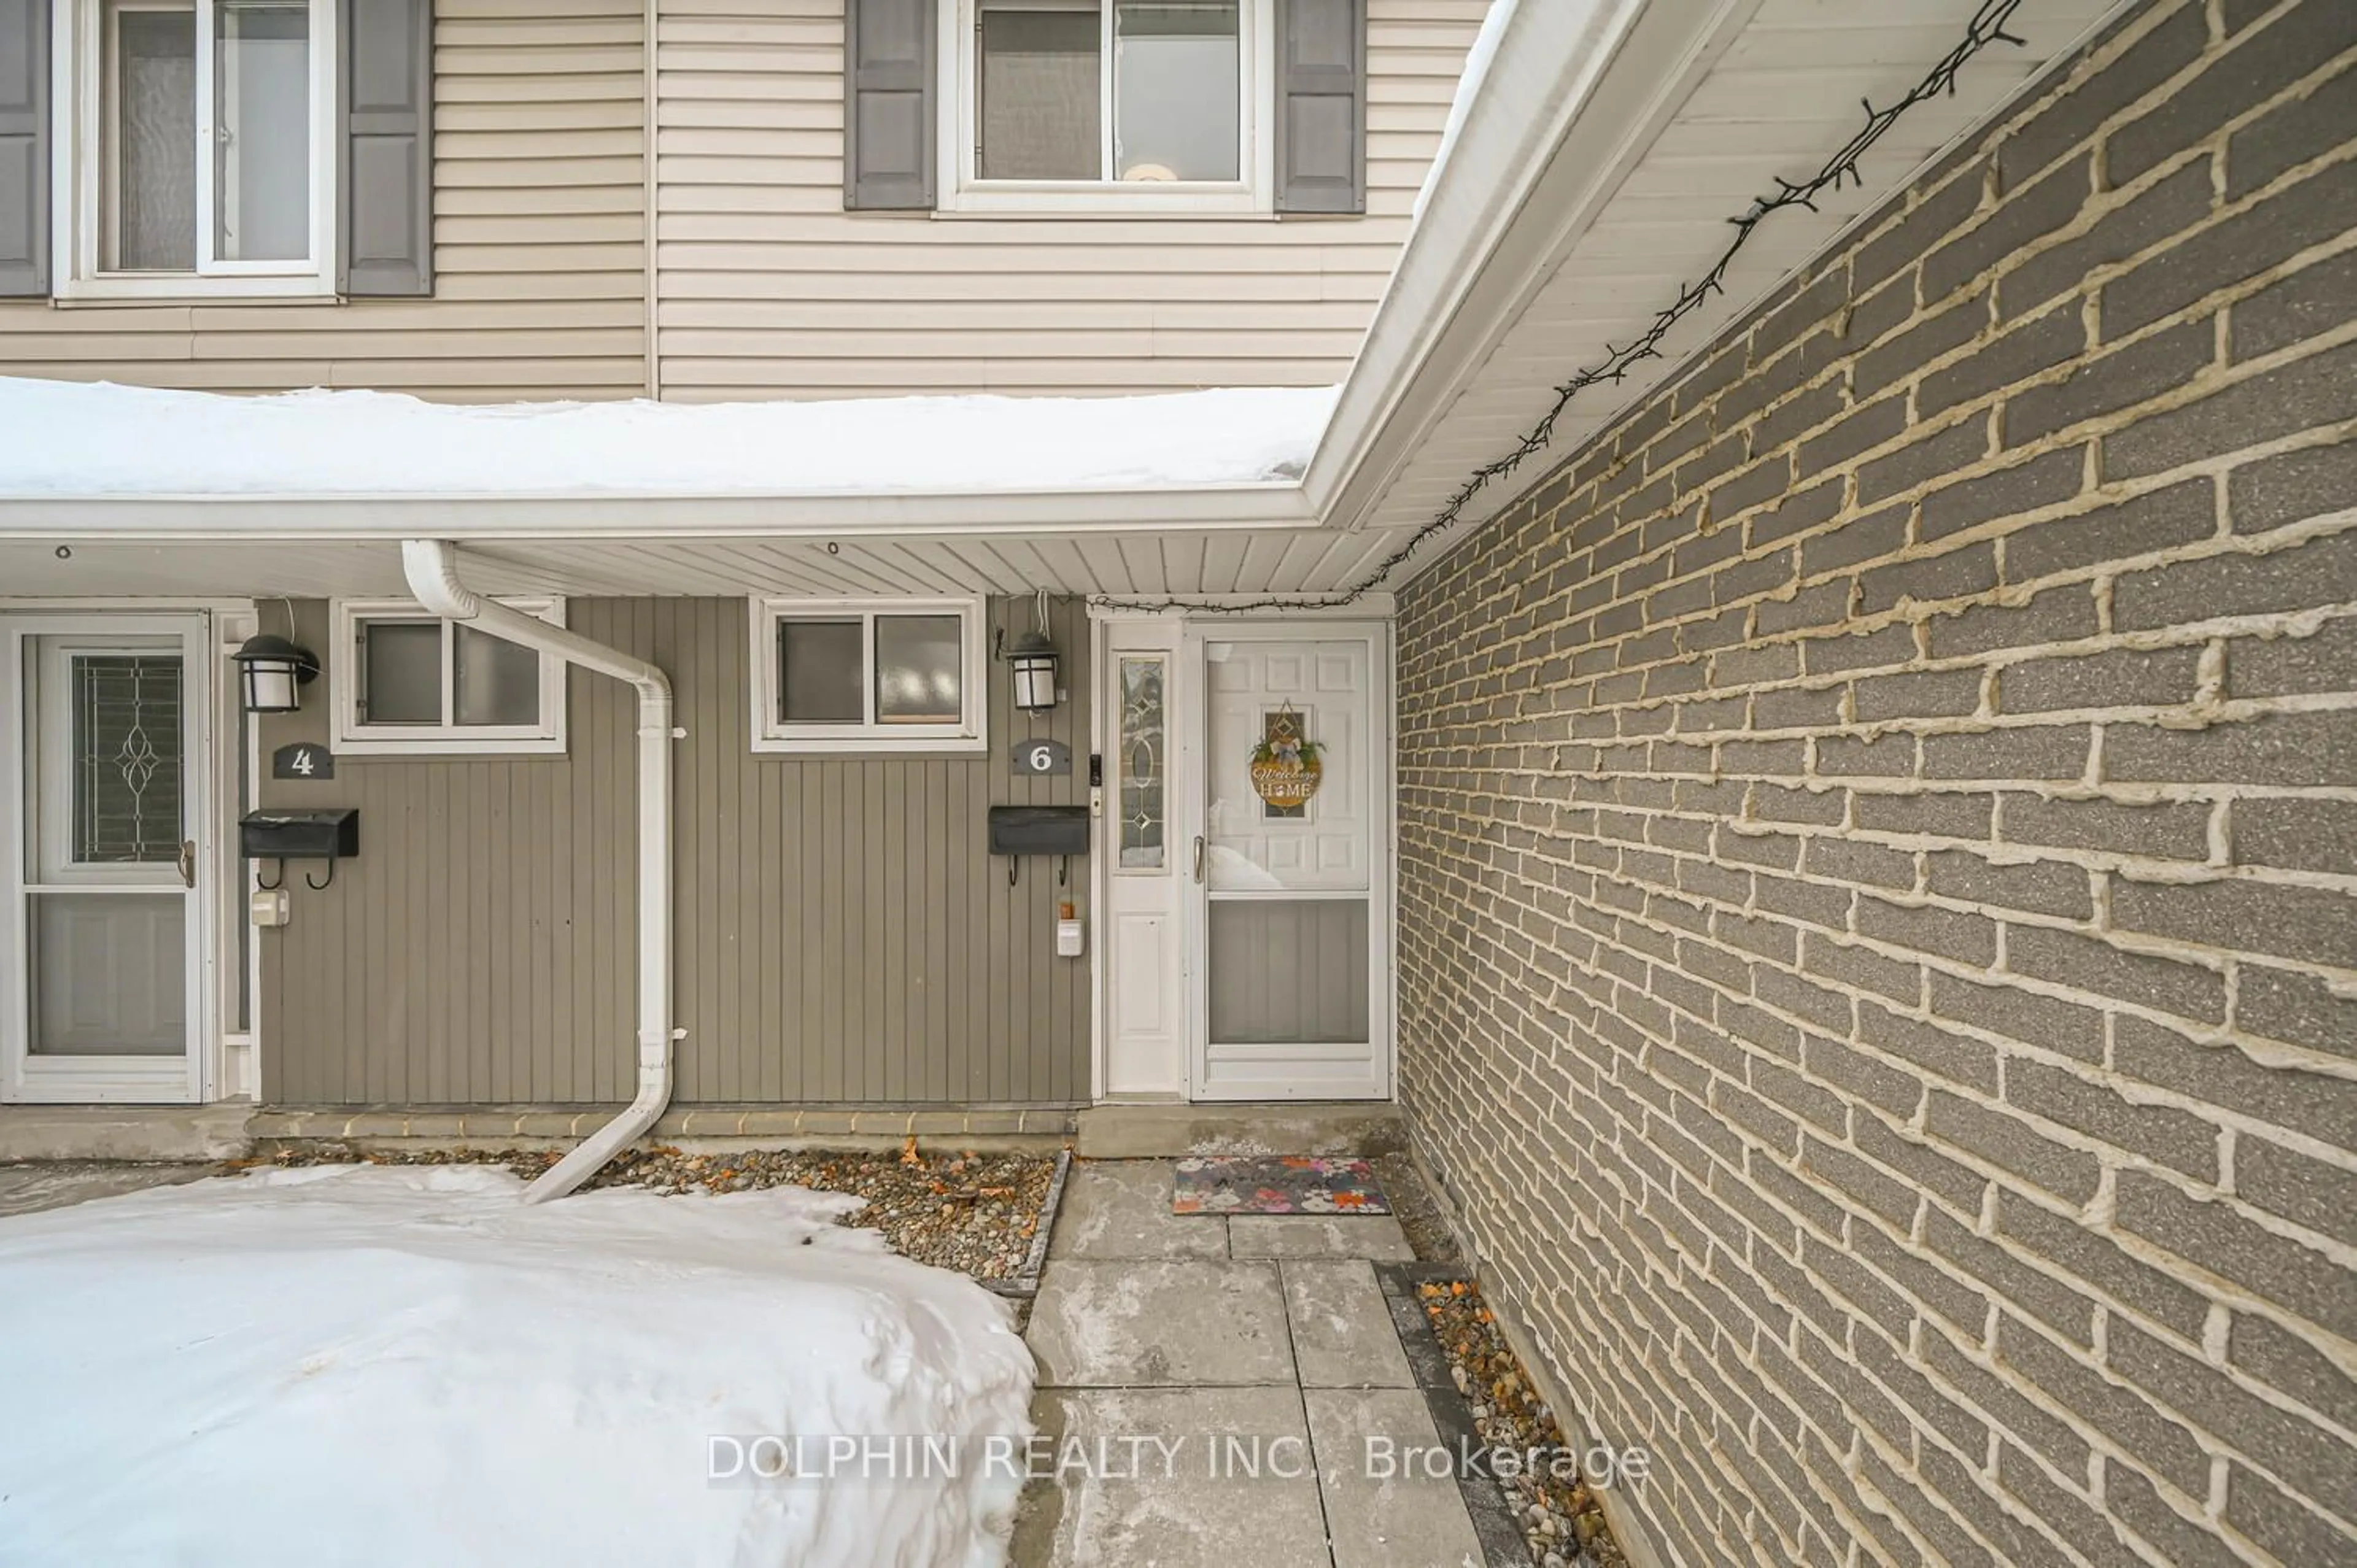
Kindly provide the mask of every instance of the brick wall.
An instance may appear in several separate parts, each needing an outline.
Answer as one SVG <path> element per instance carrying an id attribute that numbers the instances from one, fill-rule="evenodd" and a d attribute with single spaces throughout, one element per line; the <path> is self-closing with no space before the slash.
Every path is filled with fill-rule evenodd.
<path id="1" fill-rule="evenodd" d="M 1400 605 L 1402 1085 L 1418 1149 L 1460 1207 L 1503 1316 L 1590 1431 L 1655 1453 L 1652 1478 L 1617 1495 L 1631 1530 L 1683 1563 L 2357 1562 L 2357 4 L 2185 0 L 2139 9 L 1702 357 L 1695 367 L 1412 583 Z"/>

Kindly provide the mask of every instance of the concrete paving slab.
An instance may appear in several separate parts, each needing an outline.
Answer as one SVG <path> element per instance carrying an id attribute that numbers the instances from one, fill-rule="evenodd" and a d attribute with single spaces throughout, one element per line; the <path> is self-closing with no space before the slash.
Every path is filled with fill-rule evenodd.
<path id="1" fill-rule="evenodd" d="M 1484 1568 L 1481 1549 L 1454 1477 L 1400 1462 L 1408 1450 L 1435 1450 L 1440 1443 L 1422 1393 L 1410 1390 L 1308 1390 L 1304 1394 L 1330 1537 L 1333 1568 Z"/>
<path id="2" fill-rule="evenodd" d="M 1043 1273 L 1027 1338 L 1039 1364 L 1039 1383 L 1045 1387 L 1292 1384 L 1296 1377 L 1282 1293 L 1274 1263 L 1201 1260 L 1051 1260 Z"/>
<path id="3" fill-rule="evenodd" d="M 1060 1469 L 1060 1478 L 1033 1480 L 1017 1513 L 1010 1556 L 1017 1568 L 1225 1568 L 1245 1563 L 1268 1568 L 1327 1568 L 1329 1561 L 1318 1486 L 1299 1395 L 1291 1388 L 1043 1391 L 1035 1398 L 1033 1415 L 1049 1444 L 1034 1470 Z"/>
<path id="4" fill-rule="evenodd" d="M 1411 1388 L 1415 1381 L 1372 1264 L 1364 1260 L 1292 1260 L 1279 1264 L 1300 1383 L 1306 1388 Z"/>
<path id="5" fill-rule="evenodd" d="M 215 1174 L 215 1166 L 199 1164 L 114 1164 L 75 1162 L 42 1162 L 0 1166 L 0 1217 L 66 1207 L 96 1198 L 118 1196 L 153 1187 L 187 1183 Z"/>
<path id="6" fill-rule="evenodd" d="M 1226 1222 L 1217 1216 L 1178 1216 L 1172 1213 L 1173 1165 L 1166 1160 L 1076 1161 L 1071 1169 L 1049 1249 L 1051 1259 L 1226 1257 Z"/>
<path id="7" fill-rule="evenodd" d="M 1236 1215 L 1229 1218 L 1229 1251 L 1235 1258 L 1354 1258 L 1385 1261 L 1412 1261 L 1414 1251 L 1396 1219 L 1386 1216 L 1340 1217 L 1299 1215 L 1269 1216 Z"/>

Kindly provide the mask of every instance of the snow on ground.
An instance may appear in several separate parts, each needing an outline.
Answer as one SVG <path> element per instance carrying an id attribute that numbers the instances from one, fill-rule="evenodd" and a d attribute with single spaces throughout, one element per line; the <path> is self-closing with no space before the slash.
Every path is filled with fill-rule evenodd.
<path id="1" fill-rule="evenodd" d="M 959 492 L 1228 484 L 1297 478 L 1325 429 L 1338 389 L 1220 389 L 1150 396 L 1078 398 L 971 396 L 693 404 L 638 402 L 447 405 L 376 391 L 311 391 L 264 397 L 0 378 L 0 495 L 468 495 Z"/>
<path id="2" fill-rule="evenodd" d="M 274 1169 L 0 1219 L 0 1561 L 11 1564 L 484 1563 L 793 1564 L 795 1568 L 977 1568 L 1000 1562 L 1018 1482 L 971 1464 L 960 1478 L 712 1484 L 712 1435 L 936 1434 L 1028 1435 L 1032 1363 L 1000 1303 L 967 1279 L 889 1254 L 877 1234 L 832 1223 L 860 1200 L 789 1187 L 689 1198 L 609 1188 L 527 1208 L 512 1175 L 483 1165 Z"/>

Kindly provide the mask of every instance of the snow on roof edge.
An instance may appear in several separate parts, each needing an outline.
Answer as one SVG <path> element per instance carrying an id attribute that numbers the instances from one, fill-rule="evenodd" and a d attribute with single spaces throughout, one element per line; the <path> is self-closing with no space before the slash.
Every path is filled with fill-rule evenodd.
<path id="1" fill-rule="evenodd" d="M 1422 219 L 1429 193 L 1447 170 L 1474 102 L 1485 87 L 1506 29 L 1510 27 L 1521 0 L 1491 0 L 1468 53 L 1452 97 L 1440 141 L 1411 207 L 1411 226 Z"/>
<path id="2" fill-rule="evenodd" d="M 392 392 L 317 390 L 253 396 L 0 377 L 0 496 L 16 499 L 248 497 L 512 499 L 1007 494 L 1281 485 L 1297 481 L 1332 413 L 1339 388 L 1234 388 L 1099 398 L 979 395 L 692 404 L 645 402 L 442 404 Z"/>

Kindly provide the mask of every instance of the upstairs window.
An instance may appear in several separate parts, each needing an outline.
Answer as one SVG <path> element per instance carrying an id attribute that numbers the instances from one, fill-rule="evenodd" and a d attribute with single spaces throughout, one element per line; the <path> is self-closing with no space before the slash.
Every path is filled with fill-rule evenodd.
<path id="1" fill-rule="evenodd" d="M 954 91 L 963 107 L 954 207 L 1266 210 L 1266 185 L 1254 134 L 1265 80 L 1264 6 L 1256 0 L 966 0 Z"/>
<path id="2" fill-rule="evenodd" d="M 844 206 L 846 211 L 1079 217 L 1359 215 L 1366 211 L 1367 0 L 849 0 L 843 53 Z"/>
<path id="3" fill-rule="evenodd" d="M 334 8 L 328 0 L 71 0 L 69 46 L 74 81 L 71 151 L 60 188 L 74 249 L 65 292 L 92 295 L 326 293 L 334 204 L 330 145 Z"/>

